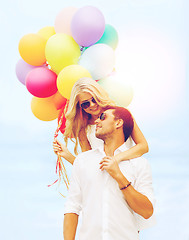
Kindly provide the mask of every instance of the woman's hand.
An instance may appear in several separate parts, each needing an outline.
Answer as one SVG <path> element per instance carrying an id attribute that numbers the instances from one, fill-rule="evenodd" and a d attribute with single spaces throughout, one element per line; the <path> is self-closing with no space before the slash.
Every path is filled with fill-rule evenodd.
<path id="1" fill-rule="evenodd" d="M 67 147 L 61 143 L 56 139 L 55 140 L 53 143 L 53 148 L 56 155 L 57 153 L 57 155 L 62 157 L 66 160 L 72 164 L 73 164 L 74 160 L 75 160 L 75 156 L 72 155 L 69 151 Z"/>

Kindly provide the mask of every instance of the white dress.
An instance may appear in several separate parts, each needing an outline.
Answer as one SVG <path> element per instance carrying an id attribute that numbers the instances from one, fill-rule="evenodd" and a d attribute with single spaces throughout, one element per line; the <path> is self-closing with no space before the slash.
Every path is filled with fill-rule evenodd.
<path id="1" fill-rule="evenodd" d="M 99 139 L 95 136 L 95 131 L 96 125 L 88 125 L 87 132 L 87 137 L 92 149 L 95 149 L 99 147 L 103 146 L 103 140 Z M 154 226 L 156 222 L 154 214 L 149 219 L 145 219 L 141 216 L 136 213 L 134 213 L 138 226 L 138 231 L 140 231 L 147 228 Z M 126 142 L 126 145 L 128 149 L 135 145 L 131 137 L 129 137 Z"/>

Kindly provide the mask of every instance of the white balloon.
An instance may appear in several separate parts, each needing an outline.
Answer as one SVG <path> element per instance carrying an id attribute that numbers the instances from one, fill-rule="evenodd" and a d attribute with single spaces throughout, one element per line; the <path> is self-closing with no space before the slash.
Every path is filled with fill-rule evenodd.
<path id="1" fill-rule="evenodd" d="M 118 76 L 114 74 L 112 75 L 107 77 L 97 82 L 106 90 L 109 95 L 109 96 L 118 106 L 127 107 L 132 101 L 134 93 L 132 85 L 128 82 Z"/>
<path id="2" fill-rule="evenodd" d="M 105 44 L 95 44 L 86 49 L 82 55 L 81 56 L 79 61 L 79 65 L 83 66 L 85 68 L 89 71 L 91 75 L 94 80 L 98 80 L 107 76 L 113 71 L 115 63 L 115 54 L 113 49 L 109 46 Z"/>

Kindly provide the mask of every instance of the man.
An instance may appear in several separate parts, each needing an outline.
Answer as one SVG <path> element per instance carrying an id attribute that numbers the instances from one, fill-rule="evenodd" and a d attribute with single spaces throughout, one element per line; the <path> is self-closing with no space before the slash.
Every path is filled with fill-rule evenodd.
<path id="1" fill-rule="evenodd" d="M 82 210 L 82 222 L 79 235 L 79 240 L 135 240 L 139 239 L 138 226 L 136 219 L 135 214 L 142 216 L 142 218 L 147 219 L 151 217 L 153 213 L 154 196 L 153 195 L 151 171 L 147 160 L 143 158 L 138 158 L 127 161 L 123 161 L 118 165 L 112 156 L 117 153 L 126 150 L 125 142 L 132 132 L 133 126 L 133 120 L 131 114 L 125 108 L 117 107 L 111 107 L 103 112 L 100 117 L 96 120 L 96 136 L 104 141 L 104 147 L 82 153 L 77 157 L 74 163 L 68 198 L 65 208 L 64 225 L 64 240 L 74 240 L 78 222 L 78 216 Z"/>

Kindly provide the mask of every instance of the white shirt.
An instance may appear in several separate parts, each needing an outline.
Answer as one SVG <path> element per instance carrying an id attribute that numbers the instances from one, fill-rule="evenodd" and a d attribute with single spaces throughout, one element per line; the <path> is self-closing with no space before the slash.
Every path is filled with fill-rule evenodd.
<path id="1" fill-rule="evenodd" d="M 96 125 L 88 125 L 87 130 L 87 137 L 92 149 L 101 148 L 103 148 L 104 144 L 103 140 L 100 139 L 96 137 L 95 133 L 96 127 Z M 150 219 L 145 219 L 139 215 L 135 213 L 135 216 L 137 221 L 138 227 L 138 231 L 140 231 L 148 228 L 154 226 L 156 222 L 154 214 Z M 125 143 L 125 145 L 128 149 L 134 146 L 134 143 L 131 137 L 129 137 Z M 119 151 L 121 150 L 116 150 Z"/>
<path id="2" fill-rule="evenodd" d="M 138 228 L 138 224 L 134 213 L 125 200 L 122 192 L 119 188 L 117 182 L 105 171 L 101 171 L 99 168 L 99 163 L 105 154 L 102 148 L 98 148 L 80 154 L 75 160 L 74 162 L 67 201 L 65 205 L 65 213 L 76 213 L 78 216 L 82 210 L 82 221 L 79 236 L 79 240 L 139 240 Z M 153 194 L 151 170 L 148 161 L 144 158 L 136 158 L 128 161 L 122 161 L 119 165 L 122 172 L 135 189 L 148 197 L 154 206 L 154 198 Z M 115 154 L 120 151 L 124 151 L 127 149 L 125 143 L 115 151 Z"/>

